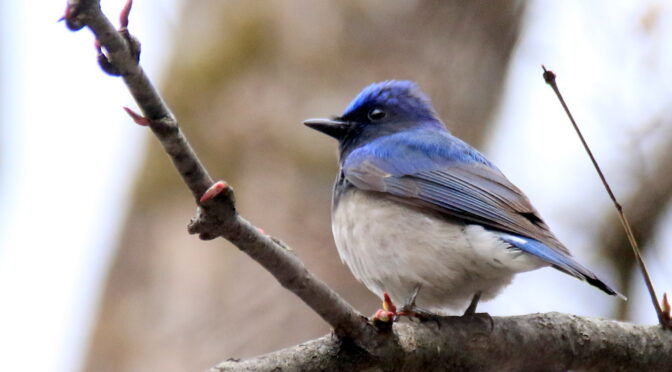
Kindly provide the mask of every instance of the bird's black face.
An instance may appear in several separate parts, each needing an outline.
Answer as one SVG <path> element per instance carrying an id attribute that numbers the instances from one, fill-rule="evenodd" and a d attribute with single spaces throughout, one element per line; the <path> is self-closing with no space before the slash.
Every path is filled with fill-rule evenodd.
<path id="1" fill-rule="evenodd" d="M 313 129 L 317 130 L 334 138 L 340 141 L 346 140 L 348 138 L 362 134 L 366 128 L 375 124 L 383 124 L 390 121 L 392 117 L 392 110 L 382 105 L 372 105 L 372 107 L 362 107 L 355 111 L 349 112 L 343 116 L 330 119 L 307 119 L 304 124 Z"/>
<path id="2" fill-rule="evenodd" d="M 405 81 L 389 81 L 373 84 L 363 90 L 350 104 L 342 116 L 329 119 L 309 119 L 303 123 L 309 127 L 331 136 L 339 141 L 342 154 L 349 149 L 355 148 L 377 138 L 411 128 L 426 125 L 430 122 L 434 122 L 441 126 L 428 99 L 417 87 L 414 83 Z"/>
<path id="3" fill-rule="evenodd" d="M 309 119 L 304 121 L 304 124 L 309 127 L 316 130 L 328 135 L 340 141 L 344 138 L 352 126 L 352 124 L 339 118 L 327 119 L 323 119 L 320 118 L 316 119 Z"/>
<path id="4" fill-rule="evenodd" d="M 342 116 L 329 119 L 311 119 L 304 121 L 304 124 L 313 129 L 317 130 L 338 140 L 340 153 L 344 156 L 355 148 L 376 138 L 399 131 L 402 126 L 394 110 L 383 105 L 377 104 L 370 107 L 360 107 L 355 111 L 351 111 Z"/>

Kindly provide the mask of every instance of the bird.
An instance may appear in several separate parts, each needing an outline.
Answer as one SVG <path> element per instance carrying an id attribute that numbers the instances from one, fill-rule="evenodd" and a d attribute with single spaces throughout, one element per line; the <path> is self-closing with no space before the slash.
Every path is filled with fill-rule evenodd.
<path id="1" fill-rule="evenodd" d="M 438 116 L 428 96 L 413 81 L 389 80 L 368 85 L 351 102 L 340 116 L 323 119 L 307 119 L 303 124 L 338 140 L 339 170 L 333 187 L 331 217 L 333 237 L 340 257 L 358 281 L 383 300 L 383 308 L 375 314 L 385 320 L 392 315 L 448 315 L 466 307 L 464 315 L 474 314 L 478 302 L 495 298 L 516 274 L 549 266 L 584 281 L 608 294 L 625 298 L 572 256 L 569 250 L 559 241 L 523 192 L 506 178 L 502 172 L 481 153 L 451 133 Z M 399 312 L 394 304 L 404 304 Z"/>

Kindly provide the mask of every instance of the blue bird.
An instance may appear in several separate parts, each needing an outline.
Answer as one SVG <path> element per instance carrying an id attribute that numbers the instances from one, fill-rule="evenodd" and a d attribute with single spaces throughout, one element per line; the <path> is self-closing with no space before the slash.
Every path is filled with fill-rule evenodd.
<path id="1" fill-rule="evenodd" d="M 415 83 L 408 81 L 386 81 L 368 86 L 352 101 L 341 116 L 331 119 L 308 119 L 303 124 L 339 140 L 340 168 L 333 190 L 332 209 L 332 229 L 339 255 L 359 281 L 375 294 L 384 298 L 389 294 L 393 303 L 404 304 L 403 314 L 445 314 L 450 310 L 467 308 L 466 314 L 473 314 L 479 299 L 490 300 L 510 283 L 515 274 L 549 266 L 585 281 L 610 295 L 623 296 L 574 259 L 567 248 L 555 237 L 526 196 L 479 152 L 450 133 L 438 117 L 428 98 Z"/>

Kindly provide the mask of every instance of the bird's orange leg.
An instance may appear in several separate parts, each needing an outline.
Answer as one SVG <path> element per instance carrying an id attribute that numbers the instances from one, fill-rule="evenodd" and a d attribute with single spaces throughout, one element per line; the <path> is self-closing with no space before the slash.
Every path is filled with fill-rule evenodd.
<path id="1" fill-rule="evenodd" d="M 392 322 L 396 320 L 401 314 L 397 312 L 396 305 L 392 301 L 387 292 L 383 292 L 383 298 L 382 309 L 378 309 L 375 313 L 372 318 L 374 321 L 387 322 Z"/>

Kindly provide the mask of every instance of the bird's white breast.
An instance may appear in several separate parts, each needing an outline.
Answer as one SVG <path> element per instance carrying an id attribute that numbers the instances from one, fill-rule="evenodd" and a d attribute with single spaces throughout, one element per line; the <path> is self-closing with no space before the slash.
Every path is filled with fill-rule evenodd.
<path id="1" fill-rule="evenodd" d="M 481 226 L 449 220 L 437 214 L 428 213 L 386 198 L 377 193 L 359 190 L 353 188 L 344 193 L 333 210 L 332 227 L 339 255 L 356 277 L 378 296 L 385 292 L 389 293 L 395 303 L 404 304 L 416 286 L 422 285 L 415 304 L 420 307 L 438 313 L 446 313 L 446 309 L 464 309 L 471 298 L 478 291 L 482 291 L 482 300 L 492 298 L 511 281 L 513 274 L 538 268 L 545 265 L 539 259 L 511 247 L 497 237 L 498 233 L 487 230 Z"/>

